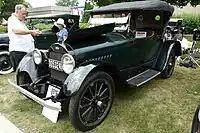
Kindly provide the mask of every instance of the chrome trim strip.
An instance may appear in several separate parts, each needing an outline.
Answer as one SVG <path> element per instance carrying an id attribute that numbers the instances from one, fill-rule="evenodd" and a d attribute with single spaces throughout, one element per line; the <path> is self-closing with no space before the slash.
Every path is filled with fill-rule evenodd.
<path id="1" fill-rule="evenodd" d="M 163 70 L 164 70 L 167 64 L 169 57 L 171 51 L 174 45 L 174 44 L 175 43 L 171 44 L 168 50 L 167 57 L 167 59 L 164 65 Z"/>

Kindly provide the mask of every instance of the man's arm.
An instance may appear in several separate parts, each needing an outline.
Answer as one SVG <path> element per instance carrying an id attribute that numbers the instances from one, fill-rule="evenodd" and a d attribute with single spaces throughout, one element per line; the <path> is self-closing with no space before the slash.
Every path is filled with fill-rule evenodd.
<path id="1" fill-rule="evenodd" d="M 63 35 L 64 35 L 64 41 L 67 40 L 68 36 L 68 31 L 65 31 Z"/>
<path id="2" fill-rule="evenodd" d="M 64 36 L 64 41 L 67 40 L 68 36 Z"/>
<path id="3" fill-rule="evenodd" d="M 16 34 L 24 35 L 28 34 L 32 34 L 33 32 L 30 30 L 25 30 L 17 29 L 13 29 L 13 32 Z"/>
<path id="4" fill-rule="evenodd" d="M 17 29 L 13 29 L 13 31 L 16 35 L 17 34 L 23 35 L 30 34 L 35 36 L 40 34 L 41 33 L 37 30 L 27 30 Z"/>

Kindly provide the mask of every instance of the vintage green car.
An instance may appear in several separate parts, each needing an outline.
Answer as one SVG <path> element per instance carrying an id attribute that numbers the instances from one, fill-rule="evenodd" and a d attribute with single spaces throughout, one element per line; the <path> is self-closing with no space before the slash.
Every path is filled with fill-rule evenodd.
<path id="1" fill-rule="evenodd" d="M 45 50 L 49 48 L 51 44 L 57 42 L 56 32 L 60 31 L 59 30 L 56 26 L 53 25 L 56 20 L 61 17 L 62 18 L 65 20 L 65 25 L 66 23 L 69 32 L 79 29 L 79 20 L 80 16 L 78 15 L 72 15 L 64 13 L 60 13 L 58 14 L 51 14 L 37 15 L 29 16 L 26 18 L 28 22 L 27 23 L 27 24 L 30 29 L 37 28 L 38 23 L 39 24 L 44 24 L 42 25 L 47 24 L 53 27 L 48 28 L 50 29 L 43 30 L 41 31 L 41 35 L 39 36 L 34 37 L 35 43 L 35 47 L 42 50 Z M 12 72 L 13 70 L 13 68 L 10 61 L 8 49 L 9 43 L 8 33 L 1 33 L 0 36 L 0 74 L 8 74 Z M 50 22 L 50 25 L 49 23 L 48 22 Z"/>
<path id="2" fill-rule="evenodd" d="M 110 112 L 114 98 L 115 88 L 122 85 L 125 87 L 138 87 L 158 76 L 165 78 L 169 78 L 173 73 L 175 65 L 176 56 L 180 56 L 182 52 L 180 42 L 173 40 L 165 40 L 164 35 L 167 24 L 174 11 L 172 6 L 163 1 L 137 1 L 133 2 L 117 3 L 95 9 L 89 12 L 91 16 L 90 22 L 100 21 L 102 17 L 106 18 L 104 24 L 74 31 L 64 43 L 53 43 L 46 52 L 42 52 L 37 49 L 23 58 L 16 73 L 16 83 L 9 79 L 9 83 L 11 84 L 27 97 L 30 98 L 43 106 L 42 114 L 53 122 L 57 122 L 57 115 L 63 108 L 65 100 L 69 99 L 69 117 L 73 126 L 78 130 L 82 131 L 86 131 L 94 129 L 102 123 Z M 51 111 L 51 115 L 47 112 Z"/>

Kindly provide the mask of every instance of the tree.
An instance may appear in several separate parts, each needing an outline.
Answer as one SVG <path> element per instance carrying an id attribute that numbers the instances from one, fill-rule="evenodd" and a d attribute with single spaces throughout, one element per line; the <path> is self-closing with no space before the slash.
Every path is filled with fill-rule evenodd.
<path id="1" fill-rule="evenodd" d="M 90 3 L 92 2 L 87 2 L 86 0 L 84 10 L 83 21 L 84 22 L 88 22 L 89 18 L 89 13 L 87 13 L 84 11 L 89 10 L 90 10 L 94 8 L 93 4 Z"/>
<path id="2" fill-rule="evenodd" d="M 195 6 L 199 4 L 200 4 L 200 0 L 163 0 L 173 5 L 179 6 L 180 7 L 185 6 L 189 3 L 193 6 Z M 99 6 L 103 6 L 114 3 L 126 2 L 135 1 L 133 0 L 92 0 L 90 1 L 97 2 L 95 3 Z"/>
<path id="3" fill-rule="evenodd" d="M 56 5 L 59 6 L 64 6 L 69 7 L 72 6 L 70 7 L 77 6 L 78 6 L 78 0 L 56 0 Z"/>
<path id="4" fill-rule="evenodd" d="M 23 4 L 28 8 L 32 8 L 31 4 L 30 3 L 25 1 Z"/>
<path id="5" fill-rule="evenodd" d="M 10 16 L 12 12 L 14 12 L 15 9 L 15 5 L 18 4 L 24 4 L 24 2 L 26 6 L 26 4 L 24 0 L 0 0 L 0 18 L 5 18 L 6 19 Z"/>

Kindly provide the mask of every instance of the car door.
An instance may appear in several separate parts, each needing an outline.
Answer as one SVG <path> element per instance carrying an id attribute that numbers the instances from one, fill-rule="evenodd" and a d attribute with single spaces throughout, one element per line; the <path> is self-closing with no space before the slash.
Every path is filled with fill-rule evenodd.
<path id="1" fill-rule="evenodd" d="M 121 71 L 121 73 L 124 77 L 125 79 L 130 77 L 137 72 L 138 65 L 140 60 L 137 55 L 138 55 L 139 51 L 139 50 L 136 45 L 135 47 L 134 39 L 126 35 L 119 33 L 111 33 L 113 34 L 109 34 L 109 37 L 114 43 L 115 44 L 116 58 L 113 59 L 113 63 L 116 65 L 117 69 Z"/>
<path id="2" fill-rule="evenodd" d="M 154 64 L 156 60 L 160 50 L 162 46 L 162 41 L 158 36 L 160 35 L 156 35 L 155 31 L 149 31 L 145 30 L 147 31 L 143 31 L 142 32 L 148 34 L 143 38 L 139 38 L 135 37 L 137 38 L 134 40 L 135 45 L 139 51 L 138 53 L 139 63 L 142 64 L 147 67 L 147 66 L 150 67 Z M 138 31 L 140 32 L 142 31 L 140 31 Z"/>
<path id="3" fill-rule="evenodd" d="M 34 38 L 35 42 L 35 47 L 39 49 L 48 49 L 53 43 L 57 42 L 57 40 L 56 33 L 53 32 L 49 30 L 50 31 L 42 31 L 42 32 L 39 36 L 35 36 Z"/>

